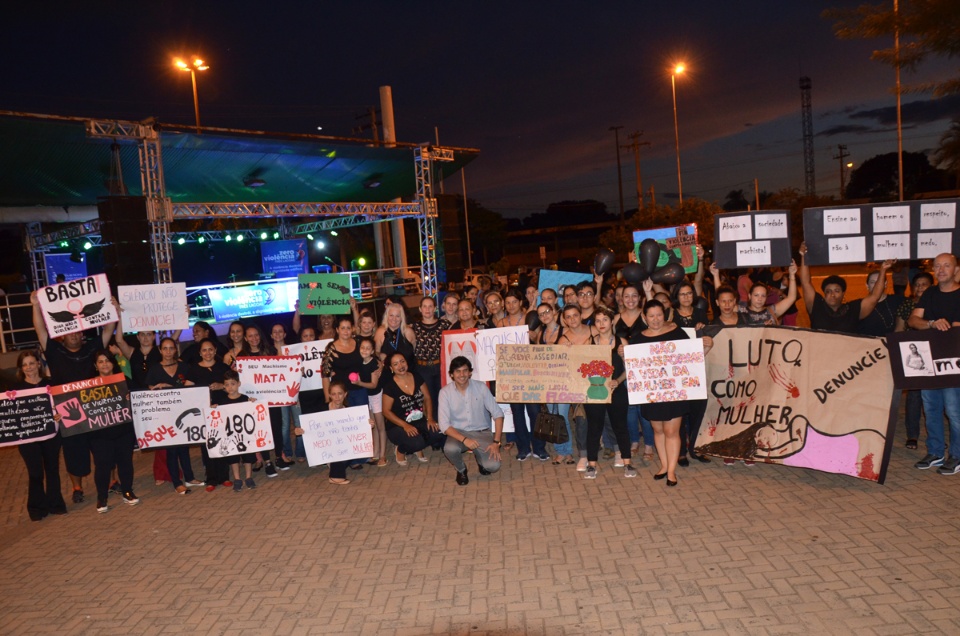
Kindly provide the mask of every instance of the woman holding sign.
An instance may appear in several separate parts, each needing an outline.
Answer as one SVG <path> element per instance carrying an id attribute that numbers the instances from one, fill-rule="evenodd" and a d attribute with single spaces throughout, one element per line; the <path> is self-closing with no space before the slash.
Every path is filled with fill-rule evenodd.
<path id="1" fill-rule="evenodd" d="M 232 368 L 236 359 L 240 354 L 243 348 L 245 331 L 243 323 L 235 321 L 230 324 L 228 332 L 228 338 L 230 342 L 229 350 L 223 354 L 223 362 Z"/>
<path id="2" fill-rule="evenodd" d="M 200 361 L 193 366 L 196 386 L 207 386 L 210 391 L 210 404 L 223 404 L 226 396 L 225 385 L 225 375 L 231 371 L 230 367 L 217 359 L 218 349 L 213 340 L 206 338 L 198 342 Z M 207 493 L 215 490 L 216 484 L 231 485 L 229 478 L 229 465 L 226 459 L 210 457 L 205 443 L 201 448 L 206 474 L 205 479 Z"/>
<path id="3" fill-rule="evenodd" d="M 393 353 L 387 360 L 393 375 L 383 382 L 383 412 L 386 420 L 387 438 L 396 445 L 396 462 L 401 465 L 406 465 L 406 455 L 422 452 L 428 445 L 439 451 L 445 443 L 446 438 L 432 414 L 433 410 L 429 390 L 422 378 L 415 372 L 410 371 L 405 357 L 400 353 Z"/>
<path id="4" fill-rule="evenodd" d="M 121 488 L 124 503 L 131 505 L 139 505 L 140 499 L 133 493 L 132 484 L 134 476 L 133 459 L 133 450 L 137 445 L 132 419 L 125 422 L 87 433 L 94 460 L 94 480 L 97 491 L 97 513 L 105 513 L 109 511 L 108 500 L 111 472 L 116 468 Z M 99 377 L 106 378 L 119 373 L 114 357 L 106 350 L 100 350 L 95 357 L 95 367 Z"/>
<path id="5" fill-rule="evenodd" d="M 17 447 L 28 471 L 28 488 L 27 509 L 31 521 L 38 521 L 50 514 L 66 514 L 67 510 L 61 491 L 60 464 L 61 437 L 59 434 L 45 440 L 21 444 Z M 12 385 L 10 389 L 17 391 L 50 386 L 49 380 L 41 375 L 40 355 L 37 351 L 25 350 L 20 353 L 17 360 L 17 382 Z"/>
<path id="6" fill-rule="evenodd" d="M 620 339 L 627 341 L 636 336 L 646 328 L 640 307 L 641 291 L 636 285 L 629 284 L 623 288 L 620 305 L 620 311 L 614 318 L 614 333 Z M 647 461 L 652 460 L 654 455 L 654 435 L 652 427 L 646 419 L 641 416 L 639 405 L 628 405 L 627 416 L 627 425 L 632 443 L 631 452 L 635 454 L 639 452 L 639 444 L 642 432 L 644 446 L 643 459 Z"/>

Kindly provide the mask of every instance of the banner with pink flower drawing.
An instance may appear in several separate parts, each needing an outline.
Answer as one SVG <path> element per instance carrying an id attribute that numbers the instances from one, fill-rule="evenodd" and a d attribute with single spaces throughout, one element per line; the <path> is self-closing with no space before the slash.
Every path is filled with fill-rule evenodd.
<path id="1" fill-rule="evenodd" d="M 503 403 L 609 403 L 611 399 L 609 381 L 612 375 L 611 350 L 608 346 L 594 345 L 498 345 L 497 350 L 497 401 Z"/>

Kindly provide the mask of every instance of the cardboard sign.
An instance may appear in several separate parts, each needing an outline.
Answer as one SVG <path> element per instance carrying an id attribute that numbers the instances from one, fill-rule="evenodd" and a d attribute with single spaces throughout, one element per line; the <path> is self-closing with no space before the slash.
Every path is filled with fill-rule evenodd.
<path id="1" fill-rule="evenodd" d="M 707 398 L 706 387 L 706 370 L 702 339 L 686 339 L 672 341 L 627 345 L 624 351 L 629 404 L 643 404 L 703 399 Z"/>
<path id="2" fill-rule="evenodd" d="M 500 345 L 498 349 L 496 398 L 500 403 L 610 403 L 611 397 L 606 382 L 612 376 L 611 351 L 608 346 L 590 345 L 565 346 L 561 345 Z"/>
<path id="3" fill-rule="evenodd" d="M 350 299 L 350 274 L 300 274 L 298 278 L 299 300 L 300 313 L 304 315 L 335 314 L 351 314 Z"/>
<path id="4" fill-rule="evenodd" d="M 121 328 L 124 333 L 143 331 L 169 331 L 190 329 L 185 282 L 165 284 L 118 286 L 117 290 L 121 313 Z"/>
<path id="5" fill-rule="evenodd" d="M 473 368 L 477 370 L 477 356 L 478 348 L 474 334 L 479 330 L 473 329 L 465 330 L 448 330 L 442 332 L 441 341 L 441 386 L 445 386 L 452 381 L 449 374 L 449 364 L 455 357 L 464 356 L 469 360 Z"/>
<path id="6" fill-rule="evenodd" d="M 274 443 L 268 410 L 263 402 L 247 402 L 205 409 L 206 437 L 206 447 L 210 457 L 226 457 L 272 449 Z"/>
<path id="7" fill-rule="evenodd" d="M 107 278 L 103 273 L 67 282 L 41 288 L 37 293 L 38 302 L 49 336 L 54 338 L 115 322 L 119 318 L 116 310 L 111 301 L 111 294 Z"/>
<path id="8" fill-rule="evenodd" d="M 322 372 L 323 355 L 332 338 L 283 346 L 281 353 L 285 356 L 295 356 L 299 358 L 301 363 L 301 382 L 300 391 L 322 390 Z"/>
<path id="9" fill-rule="evenodd" d="M 592 275 L 587 273 L 559 271 L 555 270 L 541 269 L 539 273 L 538 284 L 538 294 L 537 303 L 541 302 L 539 297 L 545 289 L 551 289 L 556 292 L 558 307 L 563 308 L 563 288 L 571 285 L 575 286 L 581 282 L 592 282 L 594 279 Z"/>
<path id="10" fill-rule="evenodd" d="M 790 216 L 788 210 L 762 210 L 758 211 L 736 212 L 715 215 L 715 260 L 719 269 L 730 269 L 757 266 L 789 266 L 791 262 L 791 249 Z"/>
<path id="11" fill-rule="evenodd" d="M 697 453 L 814 469 L 884 483 L 897 413 L 889 355 L 882 339 L 777 327 L 744 327 L 722 330 L 714 339 L 714 345 L 707 357 L 708 405 L 696 444 Z"/>
<path id="12" fill-rule="evenodd" d="M 859 263 L 892 259 L 910 260 L 934 258 L 941 253 L 960 253 L 960 231 L 957 224 L 957 204 L 960 198 L 869 204 L 855 206 L 806 208 L 803 212 L 804 237 L 808 250 L 806 257 L 808 266 L 845 263 Z"/>
<path id="13" fill-rule="evenodd" d="M 60 425 L 61 434 L 65 437 L 86 433 L 132 421 L 130 398 L 125 376 L 121 373 L 103 377 L 99 376 L 91 379 L 50 387 L 55 411 L 61 416 Z"/>
<path id="14" fill-rule="evenodd" d="M 204 410 L 210 408 L 210 391 L 206 386 L 149 391 L 136 391 L 131 394 L 131 401 L 134 425 L 139 449 L 149 449 L 161 447 L 203 443 L 206 437 L 205 428 Z"/>
<path id="15" fill-rule="evenodd" d="M 895 388 L 913 390 L 951 388 L 960 386 L 960 329 L 952 328 L 946 332 L 935 329 L 911 330 L 889 334 L 887 338 Z"/>
<path id="16" fill-rule="evenodd" d="M 334 462 L 368 458 L 373 455 L 373 442 L 370 423 L 370 412 L 367 406 L 357 406 L 301 415 L 300 426 L 304 431 L 303 440 L 308 462 L 311 467 Z"/>
<path id="17" fill-rule="evenodd" d="M 525 325 L 518 326 L 479 330 L 475 334 L 477 345 L 477 356 L 472 379 L 480 381 L 496 381 L 496 360 L 497 346 L 505 344 L 529 344 L 529 328 Z"/>
<path id="18" fill-rule="evenodd" d="M 16 391 L 13 390 L 0 394 L 0 447 L 16 445 L 50 439 L 56 435 L 57 429 L 48 386 Z"/>
<path id="19" fill-rule="evenodd" d="M 639 252 L 642 241 L 648 238 L 654 238 L 660 245 L 660 253 L 655 269 L 658 269 L 672 262 L 680 263 L 688 274 L 695 273 L 698 267 L 698 258 L 696 249 L 697 239 L 697 228 L 696 223 L 672 227 L 638 230 L 633 232 L 634 252 L 638 262 L 641 261 Z"/>
<path id="20" fill-rule="evenodd" d="M 302 366 L 299 356 L 264 356 L 262 357 L 243 357 L 237 359 L 236 365 L 241 385 L 240 392 L 259 401 L 263 401 L 269 406 L 287 406 L 296 404 L 302 381 Z"/>

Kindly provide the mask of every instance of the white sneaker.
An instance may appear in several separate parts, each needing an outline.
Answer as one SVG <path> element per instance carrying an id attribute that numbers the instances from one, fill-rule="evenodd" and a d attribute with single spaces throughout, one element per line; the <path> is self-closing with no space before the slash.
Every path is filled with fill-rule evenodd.
<path id="1" fill-rule="evenodd" d="M 577 464 L 576 470 L 579 472 L 585 472 L 587 468 L 588 464 L 588 459 L 585 457 L 581 457 Z"/>
<path id="2" fill-rule="evenodd" d="M 615 453 L 614 463 L 614 467 L 620 468 L 625 466 L 620 452 Z"/>

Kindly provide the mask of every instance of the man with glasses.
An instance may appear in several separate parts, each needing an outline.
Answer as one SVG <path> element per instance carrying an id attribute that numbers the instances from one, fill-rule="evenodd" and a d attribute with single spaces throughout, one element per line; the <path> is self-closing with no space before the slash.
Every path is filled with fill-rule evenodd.
<path id="1" fill-rule="evenodd" d="M 469 360 L 463 356 L 457 356 L 450 363 L 449 372 L 453 382 L 446 385 L 439 393 L 438 420 L 440 431 L 447 436 L 443 451 L 445 455 L 457 471 L 456 483 L 461 486 L 467 485 L 469 481 L 463 455 L 467 450 L 472 451 L 477 462 L 480 474 L 487 475 L 497 472 L 501 466 L 501 456 L 500 451 L 504 416 L 494 397 L 483 383 L 471 379 L 473 369 Z M 490 431 L 490 419 L 494 419 L 495 431 Z"/>
<path id="2" fill-rule="evenodd" d="M 581 323 L 588 326 L 593 326 L 594 316 L 594 311 L 596 295 L 596 291 L 593 283 L 589 281 L 583 281 L 576 286 L 578 304 L 581 310 Z"/>

